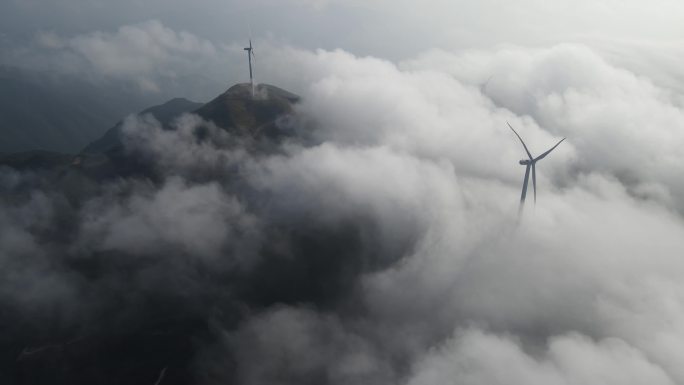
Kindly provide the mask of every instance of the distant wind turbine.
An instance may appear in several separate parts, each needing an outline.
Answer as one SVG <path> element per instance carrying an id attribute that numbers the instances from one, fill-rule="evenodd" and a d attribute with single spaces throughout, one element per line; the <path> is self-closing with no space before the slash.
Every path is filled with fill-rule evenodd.
<path id="1" fill-rule="evenodd" d="M 248 55 L 249 69 L 250 79 L 250 83 L 252 90 L 252 97 L 254 97 L 255 90 L 254 88 L 253 73 L 252 62 L 252 58 L 256 58 L 255 57 L 252 44 L 251 39 L 249 39 L 249 47 L 244 48 L 245 52 L 246 50 Z"/>
<path id="2" fill-rule="evenodd" d="M 480 90 L 481 94 L 486 95 L 487 88 L 494 75 L 490 75 L 486 80 L 485 82 L 480 85 Z"/>
<path id="3" fill-rule="evenodd" d="M 544 158 L 552 151 L 562 142 L 567 138 L 562 138 L 559 142 L 547 151 L 535 158 L 531 154 L 524 142 L 518 133 L 514 130 L 512 126 L 507 121 L 507 124 L 509 127 L 515 134 L 521 142 L 527 154 L 529 159 L 525 159 L 518 161 L 522 165 L 526 165 L 526 170 L 523 185 L 520 203 L 519 212 L 521 212 L 524 206 L 529 178 L 530 168 L 532 172 L 533 187 L 534 191 L 534 200 L 536 204 L 536 162 Z"/>

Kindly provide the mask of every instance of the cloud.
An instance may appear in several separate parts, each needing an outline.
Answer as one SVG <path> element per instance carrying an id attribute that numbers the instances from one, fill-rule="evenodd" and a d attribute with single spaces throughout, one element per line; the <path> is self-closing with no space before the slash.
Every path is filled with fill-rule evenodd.
<path id="1" fill-rule="evenodd" d="M 561 45 L 546 49 L 506 48 L 492 52 L 472 51 L 457 54 L 435 51 L 396 66 L 373 58 L 355 58 L 342 52 L 323 52 L 313 57 L 282 52 L 278 59 L 307 69 L 293 80 L 283 75 L 284 83 L 310 83 L 310 87 L 301 91 L 311 103 L 303 107 L 321 123 L 327 139 L 360 143 L 382 143 L 418 154 L 449 159 L 461 170 L 468 168 L 479 174 L 497 175 L 501 180 L 514 173 L 502 157 L 490 156 L 492 161 L 474 162 L 475 157 L 483 154 L 520 153 L 509 145 L 508 134 L 500 125 L 507 120 L 517 128 L 535 153 L 541 153 L 561 137 L 569 138 L 546 162 L 545 169 L 553 169 L 556 161 L 566 165 L 565 169 L 554 169 L 555 174 L 573 172 L 577 170 L 602 172 L 619 178 L 635 195 L 671 202 L 676 210 L 683 206 L 676 200 L 683 188 L 678 181 L 680 152 L 677 145 L 682 139 L 675 128 L 682 125 L 682 112 L 675 94 L 657 86 L 648 79 L 613 65 L 588 48 L 574 45 Z M 334 75 L 328 77 L 325 70 L 334 71 Z"/>
<path id="2" fill-rule="evenodd" d="M 462 54 L 457 57 L 439 53 L 429 54 L 423 59 L 427 63 L 439 63 L 440 68 L 471 84 L 484 84 L 485 77 L 492 76 L 484 90 L 497 105 L 523 115 L 529 115 L 539 124 L 557 135 L 567 136 L 577 150 L 577 166 L 585 170 L 602 171 L 619 178 L 632 190 L 647 197 L 660 198 L 666 201 L 681 195 L 682 187 L 677 176 L 681 171 L 677 161 L 681 156 L 677 143 L 681 143 L 680 131 L 672 128 L 683 126 L 684 117 L 676 96 L 668 90 L 656 86 L 648 79 L 612 65 L 585 47 L 571 46 L 558 46 L 552 49 L 534 50 L 503 50 L 492 55 L 475 52 Z M 408 68 L 421 68 L 420 61 L 407 64 Z M 683 202 L 674 202 L 675 209 L 681 210 Z"/>
<path id="3" fill-rule="evenodd" d="M 330 383 L 391 384 L 392 372 L 378 356 L 368 341 L 352 331 L 346 330 L 335 317 L 323 315 L 307 309 L 279 308 L 255 317 L 235 331 L 224 336 L 224 341 L 230 348 L 238 363 L 236 379 L 241 384 L 276 383 L 278 384 L 323 382 Z"/>
<path id="4" fill-rule="evenodd" d="M 160 92 L 159 79 L 174 79 L 180 76 L 184 76 L 188 69 L 201 70 L 200 66 L 192 63 L 212 61 L 219 53 L 219 49 L 211 42 L 184 31 L 177 32 L 165 26 L 159 20 L 150 20 L 139 24 L 123 25 L 114 32 L 105 32 L 99 31 L 68 37 L 64 37 L 53 31 L 41 31 L 36 36 L 38 50 L 42 49 L 48 60 L 54 61 L 73 70 L 86 70 L 105 77 L 127 80 L 135 80 L 144 91 Z M 73 68 L 76 64 L 79 68 Z"/>
<path id="5" fill-rule="evenodd" d="M 86 193 L 81 199 L 66 198 L 77 226 L 58 238 L 19 218 L 41 216 L 12 214 L 12 250 L 44 250 L 44 254 L 99 261 L 106 267 L 99 284 L 124 279 L 116 263 L 125 264 L 125 277 L 135 276 L 136 297 L 155 302 L 172 292 L 212 329 L 210 341 L 192 352 L 199 372 L 208 383 L 410 383 L 549 383 L 554 384 L 681 383 L 684 375 L 677 360 L 684 350 L 684 287 L 681 283 L 684 228 L 681 173 L 682 109 L 672 91 L 609 61 L 585 46 L 561 45 L 540 49 L 513 47 L 452 53 L 435 50 L 399 64 L 340 51 L 304 51 L 288 47 L 271 47 L 262 55 L 265 68 L 298 68 L 295 72 L 279 71 L 276 83 L 301 93 L 296 132 L 305 132 L 307 141 L 290 138 L 269 152 L 249 147 L 212 123 L 187 114 L 165 129 L 150 117 L 127 118 L 123 131 L 127 153 L 151 167 L 149 178 L 115 180 Z M 505 121 L 516 127 L 536 155 L 563 137 L 569 138 L 538 166 L 538 200 L 535 206 L 530 196 L 522 218 L 517 213 L 523 168 L 516 162 L 525 154 Z M 22 175 L 6 174 L 9 193 L 25 188 L 60 202 L 50 184 L 30 185 Z M 38 198 L 32 205 L 3 200 L 5 211 L 27 206 L 28 213 L 43 212 Z M 127 289 L 112 285 L 105 289 L 128 295 Z M 150 314 L 132 310 L 130 316 L 144 318 Z M 79 268 L 65 269 L 80 277 Z"/>
<path id="6" fill-rule="evenodd" d="M 254 180 L 285 199 L 286 214 L 311 210 L 320 218 L 354 215 L 358 206 L 397 238 L 385 238 L 388 245 L 414 235 L 415 243 L 403 247 L 402 264 L 363 277 L 363 297 L 384 349 L 412 361 L 448 335 L 456 325 L 513 334 L 514 349 L 533 349 L 575 331 L 599 340 L 617 337 L 628 345 L 578 343 L 577 354 L 584 349 L 602 357 L 617 383 L 623 380 L 620 361 L 639 362 L 645 377 L 666 383 L 679 381 L 680 375 L 673 361 L 683 336 L 674 325 L 681 310 L 675 272 L 683 269 L 677 258 L 683 231 L 677 172 L 670 160 L 679 156 L 681 110 L 668 91 L 639 76 L 611 64 L 585 47 L 560 46 L 538 50 L 509 48 L 491 53 L 434 53 L 398 66 L 373 58 L 357 58 L 343 52 L 301 52 L 285 49 L 278 53 L 280 62 L 304 68 L 294 81 L 285 76 L 283 81 L 310 85 L 301 90 L 305 100 L 299 110 L 317 124 L 319 145 L 267 163 L 266 174 L 253 171 Z M 540 153 L 561 135 L 569 138 L 541 167 L 540 204 L 523 219 L 523 227 L 513 231 L 513 211 L 523 173 L 516 163 L 523 151 L 505 125 L 506 119 L 519 128 L 535 153 Z M 539 378 L 555 378 L 560 383 L 590 382 L 604 373 L 564 359 L 560 373 L 555 368 Z M 674 308 L 645 311 L 637 309 L 643 296 L 662 298 Z M 669 337 L 656 348 L 651 342 L 662 334 Z M 653 314 L 664 323 L 640 315 Z M 664 118 L 668 124 L 651 123 Z"/>
<path id="7" fill-rule="evenodd" d="M 236 240 L 237 233 L 246 240 L 250 238 L 249 233 L 256 233 L 257 219 L 249 216 L 237 201 L 224 195 L 219 185 L 211 184 L 196 186 L 187 186 L 181 179 L 171 179 L 160 188 L 147 192 L 140 188 L 136 194 L 119 203 L 108 202 L 109 197 L 92 200 L 83 210 L 83 246 L 92 251 L 121 251 L 135 255 L 157 255 L 161 253 L 177 253 L 203 259 L 207 259 L 233 256 L 237 259 L 248 250 L 235 250 L 231 253 L 228 246 L 235 247 L 241 242 Z M 231 263 L 238 264 L 240 260 L 235 260 Z"/>
<path id="8" fill-rule="evenodd" d="M 462 384 L 638 384 L 646 383 L 659 384 L 672 384 L 676 383 L 661 368 L 651 362 L 637 350 L 618 339 L 608 339 L 597 343 L 577 334 L 564 335 L 554 338 L 539 358 L 521 350 L 516 340 L 508 336 L 499 337 L 473 330 L 464 330 L 436 352 L 431 353 L 417 368 L 413 378 L 408 383 L 412 385 L 439 384 L 457 379 Z"/>
<path id="9" fill-rule="evenodd" d="M 128 152 L 151 159 L 162 174 L 179 174 L 189 179 L 204 177 L 208 180 L 217 179 L 221 174 L 226 175 L 240 163 L 246 161 L 246 145 L 241 142 L 211 122 L 206 122 L 197 115 L 187 114 L 178 118 L 172 125 L 175 130 L 165 130 L 157 120 L 150 115 L 144 116 L 130 116 L 125 119 L 122 129 L 124 143 Z M 206 140 L 198 141 L 196 137 L 198 131 L 206 132 Z M 236 142 L 241 145 L 235 147 Z"/>
<path id="10" fill-rule="evenodd" d="M 114 34 L 98 32 L 87 35 L 74 37 L 68 40 L 67 45 L 72 49 L 82 55 L 97 69 L 106 74 L 123 75 L 153 72 L 157 66 L 180 55 L 195 55 L 202 56 L 215 54 L 216 50 L 213 44 L 205 40 L 202 40 L 187 32 L 176 32 L 163 26 L 159 21 L 152 20 L 139 25 L 123 26 Z"/>

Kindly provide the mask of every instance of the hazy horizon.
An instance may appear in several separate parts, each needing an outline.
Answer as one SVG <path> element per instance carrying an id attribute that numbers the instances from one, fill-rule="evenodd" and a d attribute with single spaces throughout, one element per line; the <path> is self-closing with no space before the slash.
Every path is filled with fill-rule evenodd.
<path id="1" fill-rule="evenodd" d="M 565 1 L 543 2 L 532 0 L 510 3 L 435 0 L 417 3 L 409 1 L 261 0 L 251 2 L 203 0 L 194 3 L 155 0 L 142 3 L 129 0 L 117 2 L 74 0 L 52 1 L 10 1 L 5 3 L 1 16 L 0 45 L 3 64 L 60 72 L 85 73 L 133 82 L 149 93 L 164 89 L 164 83 L 186 78 L 204 78 L 227 85 L 245 80 L 246 68 L 242 48 L 252 36 L 258 53 L 285 46 L 306 50 L 343 50 L 361 57 L 369 56 L 400 63 L 436 49 L 452 52 L 493 51 L 510 46 L 541 48 L 567 43 L 585 45 L 612 63 L 651 79 L 662 86 L 682 90 L 681 71 L 676 64 L 684 34 L 679 17 L 684 11 L 684 4 L 663 0 L 648 4 L 637 1 Z M 266 82 L 278 78 L 278 73 L 261 70 L 258 75 Z M 205 100 L 217 91 L 210 86 L 204 85 Z"/>

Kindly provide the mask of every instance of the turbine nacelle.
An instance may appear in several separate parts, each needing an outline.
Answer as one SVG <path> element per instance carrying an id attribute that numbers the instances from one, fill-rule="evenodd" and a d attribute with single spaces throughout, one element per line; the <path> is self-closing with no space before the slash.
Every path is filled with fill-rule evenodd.
<path id="1" fill-rule="evenodd" d="M 527 165 L 531 164 L 531 160 L 527 159 L 523 159 L 519 161 L 519 164 L 522 165 Z"/>

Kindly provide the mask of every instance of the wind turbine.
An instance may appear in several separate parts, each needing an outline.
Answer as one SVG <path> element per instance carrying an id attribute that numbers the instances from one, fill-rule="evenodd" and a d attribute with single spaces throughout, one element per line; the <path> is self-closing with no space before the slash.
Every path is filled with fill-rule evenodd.
<path id="1" fill-rule="evenodd" d="M 524 159 L 519 161 L 519 164 L 526 165 L 526 170 L 523 185 L 520 203 L 519 212 L 521 212 L 525 201 L 527 190 L 529 178 L 530 168 L 532 172 L 533 187 L 534 191 L 534 200 L 536 205 L 536 163 L 548 155 L 552 151 L 562 142 L 567 138 L 562 139 L 551 148 L 539 156 L 535 158 L 533 157 L 522 139 L 519 134 L 515 131 L 508 121 L 507 124 L 509 127 L 515 134 L 521 142 L 527 154 L 529 159 Z"/>
<path id="2" fill-rule="evenodd" d="M 254 97 L 255 90 L 254 86 L 253 77 L 252 58 L 255 57 L 252 44 L 251 39 L 249 39 L 249 47 L 244 48 L 245 51 L 247 51 L 249 66 L 250 79 L 250 83 L 252 90 L 252 97 Z"/>

